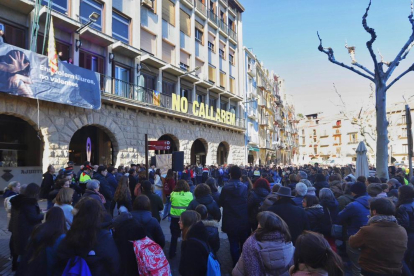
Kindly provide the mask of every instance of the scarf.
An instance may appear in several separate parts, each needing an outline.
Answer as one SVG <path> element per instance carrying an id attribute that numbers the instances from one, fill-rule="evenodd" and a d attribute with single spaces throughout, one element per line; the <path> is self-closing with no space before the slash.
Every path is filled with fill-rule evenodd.
<path id="1" fill-rule="evenodd" d="M 384 222 L 390 222 L 397 223 L 397 221 L 395 217 L 393 216 L 379 215 L 375 215 L 369 219 L 368 224 L 369 225 L 373 223 Z"/>
<path id="2" fill-rule="evenodd" d="M 100 198 L 103 204 L 107 203 L 106 202 L 105 198 L 101 193 L 94 191 Z"/>
<path id="3" fill-rule="evenodd" d="M 265 267 L 261 258 L 260 251 L 257 240 L 254 232 L 246 241 L 243 246 L 243 250 L 242 255 L 244 267 L 245 275 L 266 275 Z M 266 234 L 262 236 L 262 241 L 273 241 L 283 239 L 282 235 L 278 232 L 271 232 Z"/>
<path id="4" fill-rule="evenodd" d="M 306 209 L 315 209 L 322 208 L 324 207 L 319 204 L 314 205 L 309 207 L 304 208 Z"/>

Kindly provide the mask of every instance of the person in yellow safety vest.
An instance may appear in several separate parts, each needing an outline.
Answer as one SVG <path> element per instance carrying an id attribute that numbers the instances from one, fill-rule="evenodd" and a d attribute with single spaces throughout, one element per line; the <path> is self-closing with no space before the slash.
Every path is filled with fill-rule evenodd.
<path id="1" fill-rule="evenodd" d="M 170 196 L 171 204 L 170 217 L 171 215 L 170 231 L 171 229 L 171 240 L 169 252 L 169 258 L 171 259 L 175 257 L 176 255 L 177 241 L 181 234 L 179 223 L 181 214 L 185 211 L 190 203 L 193 199 L 193 195 L 190 191 L 190 188 L 188 184 L 185 180 L 179 180 Z"/>
<path id="2" fill-rule="evenodd" d="M 91 180 L 90 174 L 93 169 L 90 165 L 86 165 L 84 168 L 84 169 L 80 176 L 79 181 L 79 186 L 82 190 L 82 195 L 85 191 L 86 187 L 86 183 L 90 180 Z"/>

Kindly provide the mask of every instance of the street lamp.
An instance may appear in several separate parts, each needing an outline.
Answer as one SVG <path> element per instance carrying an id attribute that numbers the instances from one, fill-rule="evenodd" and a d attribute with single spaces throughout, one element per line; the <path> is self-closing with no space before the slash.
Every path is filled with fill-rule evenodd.
<path id="1" fill-rule="evenodd" d="M 79 34 L 81 30 L 82 30 L 87 27 L 93 23 L 94 23 L 100 18 L 100 14 L 96 13 L 97 12 L 92 12 L 89 16 L 89 22 L 88 22 L 75 31 L 75 32 Z"/>

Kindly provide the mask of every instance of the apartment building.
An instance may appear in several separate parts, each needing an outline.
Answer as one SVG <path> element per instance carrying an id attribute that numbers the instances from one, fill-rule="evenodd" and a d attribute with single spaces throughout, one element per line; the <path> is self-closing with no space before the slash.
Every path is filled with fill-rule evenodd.
<path id="1" fill-rule="evenodd" d="M 290 155 L 293 144 L 285 143 L 285 130 L 288 123 L 287 117 L 290 113 L 290 119 L 294 118 L 294 110 L 293 104 L 289 110 L 293 112 L 287 112 L 283 104 L 284 80 L 268 69 L 257 58 L 250 49 L 244 47 L 245 65 L 245 83 L 246 99 L 245 103 L 246 125 L 246 154 L 248 163 L 265 165 L 272 164 L 291 164 Z M 288 132 L 291 133 L 290 126 Z"/>
<path id="2" fill-rule="evenodd" d="M 102 104 L 100 110 L 92 110 L 44 101 L 39 102 L 39 118 L 37 118 L 37 100 L 0 93 L 0 120 L 4 129 L 19 125 L 28 136 L 14 137 L 10 132 L 8 141 L 0 141 L 0 145 L 12 141 L 17 144 L 0 149 L 0 176 L 6 174 L 2 181 L 12 181 L 16 176 L 23 180 L 26 176 L 19 172 L 27 170 L 29 179 L 34 176 L 40 179 L 42 171 L 50 164 L 63 167 L 69 159 L 81 165 L 87 158 L 84 150 L 86 138 L 92 140 L 92 162 L 98 164 L 125 164 L 145 162 L 144 135 L 148 134 L 149 140 L 167 140 L 172 144 L 168 151 L 152 151 L 151 155 L 183 150 L 185 163 L 218 164 L 232 163 L 240 164 L 245 162 L 245 122 L 242 104 L 244 96 L 244 55 L 242 45 L 242 15 L 245 8 L 236 0 L 54 0 L 48 10 L 49 0 L 0 0 L 0 23 L 5 26 L 4 41 L 8 44 L 46 55 L 48 30 L 44 26 L 53 19 L 56 46 L 60 60 L 98 73 Z"/>

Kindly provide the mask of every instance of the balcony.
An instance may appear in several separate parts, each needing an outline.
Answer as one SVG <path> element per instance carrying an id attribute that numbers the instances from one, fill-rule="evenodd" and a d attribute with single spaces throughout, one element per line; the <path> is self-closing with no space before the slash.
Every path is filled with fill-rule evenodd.
<path id="1" fill-rule="evenodd" d="M 190 45 L 191 41 L 190 37 L 185 34 L 182 32 L 180 32 L 180 47 L 186 51 L 189 52 L 191 52 Z"/>
<path id="2" fill-rule="evenodd" d="M 228 29 L 229 29 L 227 24 L 222 20 L 219 20 L 218 23 L 220 29 L 220 33 L 221 31 L 224 35 L 228 35 Z"/>
<path id="3" fill-rule="evenodd" d="M 174 40 L 175 27 L 167 22 L 168 21 L 162 20 L 162 38 L 173 42 Z"/>
<path id="4" fill-rule="evenodd" d="M 258 144 L 259 142 L 258 134 L 256 133 L 254 134 L 252 134 L 248 136 L 249 144 Z"/>
<path id="5" fill-rule="evenodd" d="M 156 28 L 156 24 L 158 23 L 158 15 L 154 13 L 153 12 L 153 11 L 146 8 L 141 8 L 141 26 L 144 27 L 153 32 L 155 32 Z"/>
<path id="6" fill-rule="evenodd" d="M 34 1 L 28 0 L 0 0 L 0 5 L 2 5 L 19 12 L 27 15 L 28 14 L 34 9 L 35 5 Z"/>
<path id="7" fill-rule="evenodd" d="M 255 120 L 257 117 L 257 109 L 256 109 L 252 107 L 248 107 L 247 110 L 247 116 L 250 118 Z"/>
<path id="8" fill-rule="evenodd" d="M 236 9 L 230 6 L 228 6 L 228 10 L 233 16 L 237 16 L 237 14 Z"/>
<path id="9" fill-rule="evenodd" d="M 247 73 L 252 77 L 256 77 L 256 69 L 255 65 L 251 64 L 249 64 L 248 67 Z"/>
<path id="10" fill-rule="evenodd" d="M 194 6 L 193 0 L 181 0 L 180 2 L 185 6 L 190 9 L 192 9 Z"/>
<path id="11" fill-rule="evenodd" d="M 228 27 L 228 32 L 230 39 L 231 39 L 235 42 L 237 43 L 237 34 L 233 29 L 229 28 Z"/>
<path id="12" fill-rule="evenodd" d="M 266 117 L 264 118 L 262 118 L 259 123 L 260 126 L 263 127 L 267 127 L 269 125 L 268 118 Z"/>
<path id="13" fill-rule="evenodd" d="M 128 105 L 128 104 L 153 111 L 155 110 L 159 113 L 163 113 L 170 116 L 173 115 L 181 117 L 188 120 L 200 121 L 214 125 L 221 125 L 224 127 L 230 127 L 240 129 L 245 129 L 245 119 L 236 118 L 235 126 L 221 123 L 218 122 L 213 119 L 207 119 L 198 117 L 192 114 L 191 102 L 189 102 L 189 106 L 187 114 L 173 110 L 172 109 L 172 96 L 164 93 L 157 93 L 157 92 L 135 84 L 127 82 L 107 76 L 99 74 L 100 78 L 100 86 L 103 98 L 103 100 L 115 100 L 124 104 Z"/>
<path id="14" fill-rule="evenodd" d="M 200 16 L 206 18 L 207 16 L 207 7 L 199 0 L 195 0 L 196 12 L 199 13 L 199 17 L 201 13 L 202 16 Z"/>
<path id="15" fill-rule="evenodd" d="M 203 50 L 203 46 L 200 42 L 196 40 L 195 45 L 195 54 L 197 58 L 203 61 L 205 61 L 205 56 Z"/>
<path id="16" fill-rule="evenodd" d="M 208 9 L 208 15 L 209 23 L 213 23 L 212 26 L 216 28 L 217 28 L 218 24 L 218 18 L 216 13 L 215 12 L 215 11 L 210 9 L 209 11 Z"/>

